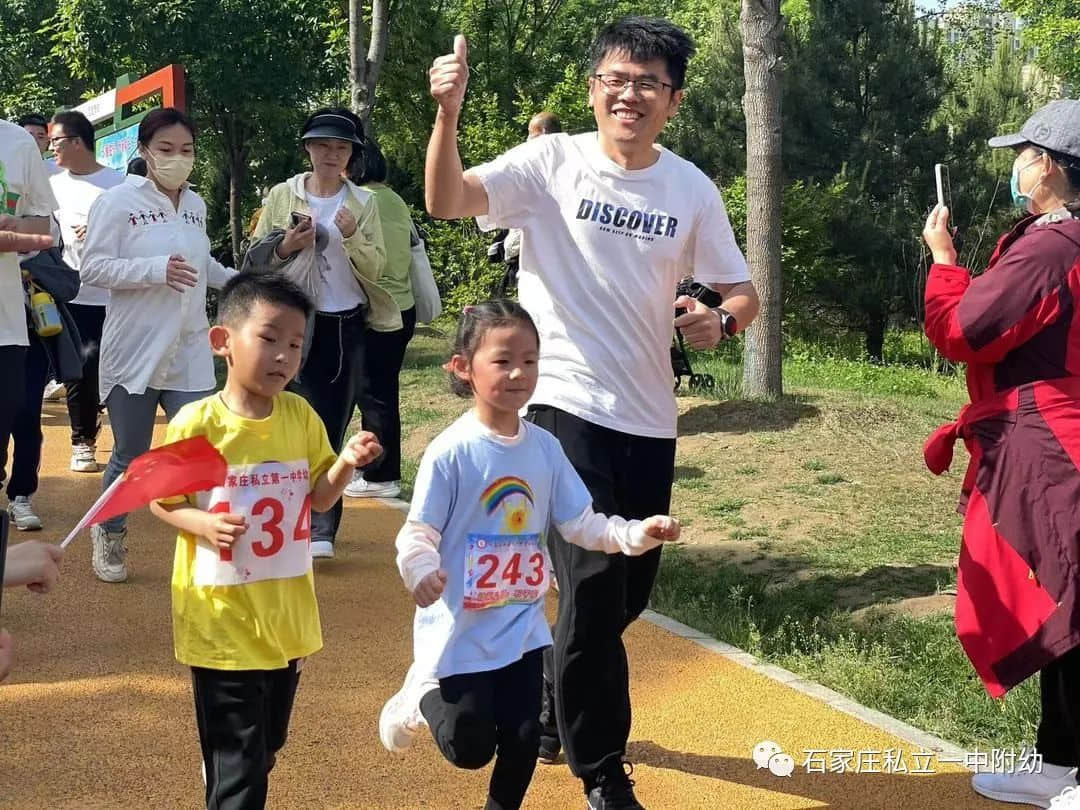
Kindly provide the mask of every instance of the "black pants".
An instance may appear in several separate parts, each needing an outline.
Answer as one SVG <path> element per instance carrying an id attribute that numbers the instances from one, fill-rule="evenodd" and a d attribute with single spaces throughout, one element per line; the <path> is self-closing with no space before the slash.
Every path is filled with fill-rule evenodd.
<path id="1" fill-rule="evenodd" d="M 384 482 L 399 481 L 401 477 L 401 432 L 399 390 L 399 377 L 407 346 L 415 331 L 416 307 L 401 312 L 403 328 L 392 332 L 368 330 L 365 354 L 367 381 L 360 403 L 363 429 L 370 431 L 378 437 L 384 451 L 383 455 L 363 471 L 365 480 L 372 482 Z"/>
<path id="2" fill-rule="evenodd" d="M 316 313 L 312 342 L 306 362 L 293 386 L 312 406 L 324 423 L 330 443 L 336 453 L 341 451 L 355 404 L 363 393 L 365 369 L 365 320 L 360 307 L 346 313 Z M 343 506 L 340 498 L 328 512 L 312 512 L 312 541 L 334 541 L 341 521 Z"/>
<path id="3" fill-rule="evenodd" d="M 208 810 L 261 810 L 266 804 L 269 771 L 274 767 L 276 754 L 284 745 L 299 677 L 297 661 L 293 659 L 287 668 L 275 670 L 226 671 L 192 667 L 193 692 L 203 760 L 206 771 L 206 806 Z"/>
<path id="4" fill-rule="evenodd" d="M 21 365 L 23 372 L 22 378 L 11 380 L 0 397 L 6 400 L 9 396 L 20 400 L 20 407 L 15 409 L 6 429 L 0 431 L 0 481 L 7 464 L 9 443 L 13 445 L 11 471 L 7 487 L 9 500 L 19 496 L 31 496 L 37 491 L 43 436 L 41 425 L 43 392 L 50 374 L 50 362 L 41 339 L 31 331 L 29 338 L 30 347 L 20 350 L 25 362 Z M 5 367 L 2 373 L 6 381 L 11 372 Z M 0 362 L 6 362 L 1 355 Z M 11 407 L 5 404 L 5 411 Z M 8 350 L 15 347 L 4 347 Z"/>
<path id="5" fill-rule="evenodd" d="M 542 651 L 538 649 L 528 653 L 515 663 L 494 671 L 456 675 L 440 680 L 438 689 L 430 691 L 422 698 L 420 707 L 440 750 L 449 762 L 460 768 L 479 769 L 495 758 L 485 810 L 517 810 L 521 804 L 535 769 L 539 745 L 538 718 L 541 700 Z"/>
<path id="6" fill-rule="evenodd" d="M 100 416 L 102 408 L 99 398 L 99 353 L 106 308 L 102 306 L 74 304 L 66 304 L 76 324 L 82 338 L 84 359 L 81 380 L 66 381 L 67 407 L 72 428 L 72 445 L 94 445 L 100 428 Z"/>
<path id="7" fill-rule="evenodd" d="M 585 550 L 566 542 L 553 529 L 549 545 L 559 586 L 559 609 L 554 631 L 553 672 L 544 674 L 555 686 L 556 717 L 567 759 L 573 773 L 591 785 L 599 771 L 622 759 L 631 727 L 628 662 L 621 636 L 625 628 L 646 609 L 660 561 L 660 547 L 636 557 Z M 591 493 L 595 510 L 632 519 L 668 513 L 674 473 L 675 440 L 633 436 L 598 426 L 549 406 L 532 406 L 528 418 L 555 435 Z"/>
<path id="8" fill-rule="evenodd" d="M 1041 703 L 1041 716 L 1036 739 L 1036 749 L 1048 764 L 1075 767 L 1080 766 L 1080 646 L 1065 654 L 1043 669 L 1040 673 Z"/>
<path id="9" fill-rule="evenodd" d="M 4 481 L 6 465 L 8 443 L 18 414 L 25 400 L 26 392 L 26 363 L 27 347 L 23 346 L 8 345 L 0 347 L 0 385 L 4 393 L 0 398 L 0 456 L 0 482 Z"/>

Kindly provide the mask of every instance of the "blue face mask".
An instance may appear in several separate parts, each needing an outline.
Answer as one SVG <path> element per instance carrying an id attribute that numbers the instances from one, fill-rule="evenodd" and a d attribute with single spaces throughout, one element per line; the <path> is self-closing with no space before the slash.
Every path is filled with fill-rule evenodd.
<path id="1" fill-rule="evenodd" d="M 1042 183 L 1041 179 L 1027 194 L 1020 191 L 1020 173 L 1025 169 L 1042 159 L 1042 154 L 1035 158 L 1023 166 L 1019 167 L 1014 166 L 1011 178 L 1010 186 L 1012 198 L 1014 206 L 1029 213 L 1034 213 L 1033 209 L 1034 204 L 1030 194 Z"/>

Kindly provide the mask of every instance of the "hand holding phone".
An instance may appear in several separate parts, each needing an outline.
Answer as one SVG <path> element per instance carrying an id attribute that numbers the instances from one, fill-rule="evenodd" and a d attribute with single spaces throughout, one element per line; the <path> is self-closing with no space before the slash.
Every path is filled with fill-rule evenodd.
<path id="1" fill-rule="evenodd" d="M 290 225 L 276 249 L 277 255 L 282 259 L 286 259 L 304 249 L 315 245 L 315 232 L 312 219 L 310 215 L 294 211 L 290 215 Z"/>

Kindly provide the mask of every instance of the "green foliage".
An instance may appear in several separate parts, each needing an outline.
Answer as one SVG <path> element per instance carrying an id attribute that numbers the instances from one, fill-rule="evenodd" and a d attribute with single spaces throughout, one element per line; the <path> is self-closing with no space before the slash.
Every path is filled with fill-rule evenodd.
<path id="1" fill-rule="evenodd" d="M 1018 15 L 1026 22 L 1022 34 L 1024 42 L 1037 49 L 1036 61 L 1054 81 L 1060 82 L 1075 95 L 1076 89 L 1080 87 L 1080 0 L 1002 0 L 1003 6 Z"/>
<path id="2" fill-rule="evenodd" d="M 81 82 L 71 82 L 64 69 L 63 63 L 50 53 L 50 42 L 39 31 L 55 10 L 55 0 L 5 0 L 0 6 L 0 117 L 15 119 L 25 114 L 34 113 L 49 116 L 67 100 L 66 95 L 73 93 L 78 97 L 85 90 Z"/>
<path id="3" fill-rule="evenodd" d="M 455 323 L 463 307 L 490 298 L 493 289 L 505 270 L 504 264 L 491 264 L 487 258 L 487 248 L 491 240 L 490 235 L 482 234 L 473 220 L 447 221 L 427 219 L 423 223 L 427 251 L 444 304 L 445 321 Z M 414 211 L 414 217 L 421 221 Z"/>

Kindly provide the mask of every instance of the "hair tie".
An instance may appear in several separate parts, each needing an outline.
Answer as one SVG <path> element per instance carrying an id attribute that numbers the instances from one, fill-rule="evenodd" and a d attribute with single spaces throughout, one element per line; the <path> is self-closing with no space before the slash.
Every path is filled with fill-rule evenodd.
<path id="1" fill-rule="evenodd" d="M 466 315 L 472 314 L 475 309 L 474 305 L 467 305 L 462 308 L 462 313 Z"/>

